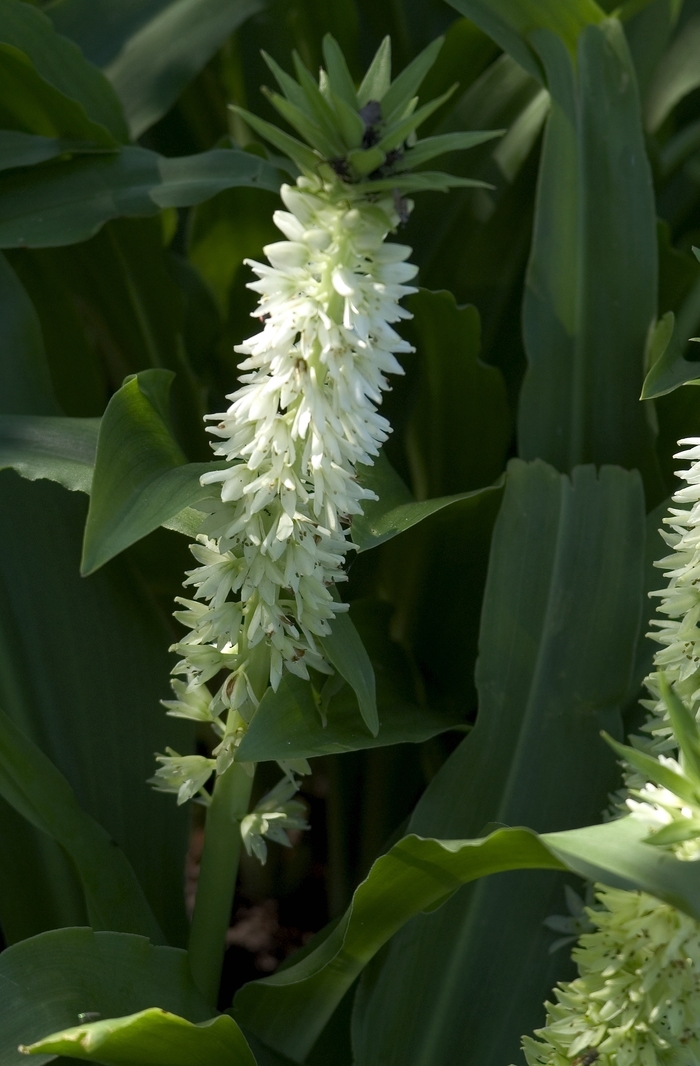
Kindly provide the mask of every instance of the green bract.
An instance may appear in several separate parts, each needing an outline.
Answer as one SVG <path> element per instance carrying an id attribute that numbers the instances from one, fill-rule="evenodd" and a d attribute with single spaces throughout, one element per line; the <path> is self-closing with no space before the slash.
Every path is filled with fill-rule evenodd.
<path id="1" fill-rule="evenodd" d="M 401 193 L 453 187 L 486 186 L 484 182 L 432 171 L 410 176 L 408 171 L 442 154 L 473 147 L 502 134 L 503 130 L 463 132 L 417 140 L 416 129 L 450 98 L 457 86 L 423 106 L 417 108 L 419 87 L 435 62 L 443 43 L 442 37 L 434 41 L 391 82 L 391 41 L 387 36 L 381 44 L 359 88 L 355 88 L 345 60 L 337 43 L 329 33 L 322 42 L 326 68 L 321 68 L 318 85 L 298 55 L 294 54 L 296 81 L 267 54 L 262 53 L 283 94 L 264 89 L 266 96 L 284 119 L 303 138 L 303 142 L 238 106 L 232 108 L 260 135 L 290 158 L 305 175 L 354 184 L 363 183 L 366 192 L 394 189 Z"/>

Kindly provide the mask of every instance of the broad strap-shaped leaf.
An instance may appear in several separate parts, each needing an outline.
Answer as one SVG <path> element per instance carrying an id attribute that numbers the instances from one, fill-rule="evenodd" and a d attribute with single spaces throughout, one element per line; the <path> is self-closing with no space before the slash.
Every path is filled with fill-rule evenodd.
<path id="1" fill-rule="evenodd" d="M 562 471 L 584 462 L 609 463 L 641 469 L 647 488 L 657 492 L 659 478 L 651 425 L 639 399 L 648 331 L 656 318 L 657 256 L 654 202 L 651 173 L 645 149 L 635 75 L 620 23 L 612 18 L 579 34 L 576 72 L 563 41 L 544 30 L 532 36 L 545 65 L 552 104 L 546 128 L 539 174 L 533 244 L 527 273 L 523 315 L 523 335 L 529 365 L 520 394 L 519 425 L 520 454 L 526 459 L 541 457 Z"/>
<path id="2" fill-rule="evenodd" d="M 316 947 L 270 977 L 244 986 L 235 997 L 232 1014 L 269 1044 L 301 1063 L 347 989 L 379 949 L 413 916 L 439 907 L 463 885 L 494 873 L 517 870 L 571 870 L 593 880 L 629 889 L 642 888 L 696 916 L 700 915 L 700 871 L 642 842 L 647 829 L 630 817 L 618 822 L 540 836 L 523 828 L 500 828 L 489 835 L 475 840 L 435 840 L 408 834 L 375 862 L 366 879 L 355 892 L 351 906 L 341 920 L 327 935 L 321 934 Z M 366 1054 L 362 1039 L 355 1053 Z M 484 889 L 493 891 L 495 884 L 487 880 Z M 394 1061 L 381 1052 L 383 1058 L 365 1061 Z M 406 979 L 414 971 L 405 969 Z"/>
<path id="3" fill-rule="evenodd" d="M 515 460 L 509 465 L 504 498 L 494 531 L 482 611 L 476 677 L 479 705 L 475 727 L 433 778 L 414 811 L 408 831 L 443 838 L 476 836 L 487 823 L 525 824 L 540 832 L 564 831 L 597 821 L 619 779 L 619 769 L 598 731 L 622 736 L 620 708 L 632 696 L 631 675 L 643 603 L 644 500 L 639 476 L 613 467 L 577 467 L 571 480 L 539 461 L 529 464 Z M 355 1003 L 354 1038 L 357 1066 L 385 1059 L 412 1066 L 432 1061 L 466 1061 L 488 1066 L 516 1060 L 521 1034 L 538 1026 L 543 1003 L 555 983 L 568 975 L 566 955 L 548 955 L 549 935 L 541 922 L 561 907 L 562 881 L 535 873 L 524 873 L 484 882 L 454 896 L 439 913 L 415 919 L 396 936 L 379 963 L 362 979 Z M 492 1002 L 507 1004 L 496 1033 L 489 1021 Z"/>
<path id="4" fill-rule="evenodd" d="M 600 23 L 605 17 L 605 13 L 594 0 L 569 0 L 565 3 L 555 0 L 449 0 L 451 6 L 472 20 L 518 62 L 523 67 L 536 77 L 542 77 L 542 70 L 537 52 L 532 43 L 533 35 L 540 30 L 545 30 L 559 37 L 571 55 L 575 56 L 579 34 L 588 25 Z"/>
<path id="5" fill-rule="evenodd" d="M 28 483 L 9 470 L 0 472 L 2 502 L 0 517 L 0 705 L 24 737 L 31 739 L 66 778 L 83 810 L 97 820 L 128 858 L 168 939 L 177 943 L 187 934 L 183 895 L 170 889 L 181 880 L 189 819 L 144 784 L 153 769 L 153 754 L 164 742 L 158 700 L 167 695 L 171 661 L 167 649 L 172 636 L 133 568 L 117 561 L 87 581 L 79 577 L 80 547 L 88 504 L 78 494 L 44 480 Z M 58 843 L 26 822 L 4 799 L 0 799 L 0 835 L 4 859 L 0 865 L 0 923 L 7 945 L 50 928 L 88 923 L 85 895 L 72 860 Z M 60 413 L 53 395 L 38 320 L 26 293 L 3 259 L 0 263 L 0 340 L 0 412 L 15 415 L 38 412 L 44 425 Z M 183 722 L 170 723 L 169 741 L 185 755 L 191 749 L 191 729 Z M 29 451 L 20 459 L 48 471 L 47 456 Z"/>
<path id="6" fill-rule="evenodd" d="M 141 217 L 157 214 L 161 207 L 194 205 L 225 189 L 240 186 L 279 190 L 280 176 L 271 164 L 255 155 L 233 149 L 215 149 L 190 157 L 168 159 L 142 147 L 128 146 L 113 154 L 51 161 L 36 169 L 10 171 L 0 175 L 0 247 L 53 247 L 84 241 L 96 233 L 108 220 L 122 216 Z"/>
<path id="7" fill-rule="evenodd" d="M 54 394 L 46 358 L 39 319 L 26 291 L 4 256 L 0 255 L 0 412 L 4 415 L 21 415 L 30 414 L 58 416 L 61 412 Z"/>
<path id="8" fill-rule="evenodd" d="M 172 636 L 132 566 L 118 560 L 86 580 L 79 577 L 80 548 L 87 506 L 84 498 L 48 481 L 27 482 L 9 471 L 1 472 L 0 557 L 0 704 L 24 736 L 30 738 L 65 776 L 84 811 L 96 819 L 127 856 L 169 941 L 179 944 L 187 932 L 182 894 L 171 889 L 181 880 L 189 821 L 185 813 L 151 791 L 145 781 L 153 773 L 153 753 L 163 747 L 163 722 L 157 701 L 167 696 L 171 658 L 167 651 Z M 6 944 L 57 926 L 90 923 L 75 866 L 61 846 L 30 825 L 4 801 L 0 799 L 0 834 L 3 844 L 3 861 L 0 865 L 0 922 Z M 184 755 L 191 751 L 191 727 L 173 720 L 168 728 L 168 741 Z"/>
<path id="9" fill-rule="evenodd" d="M 0 468 L 12 468 L 27 480 L 49 479 L 72 491 L 90 492 L 100 421 L 96 418 L 69 418 L 40 415 L 0 415 Z"/>
<path id="10" fill-rule="evenodd" d="M 0 10 L 0 77 L 13 78 L 24 68 L 29 79 L 24 83 L 30 94 L 36 94 L 39 103 L 54 104 L 47 109 L 46 121 L 52 122 L 52 110 L 57 109 L 65 128 L 55 130 L 56 134 L 92 140 L 107 146 L 128 140 L 128 132 L 117 95 L 103 74 L 85 58 L 77 46 L 56 32 L 49 19 L 36 7 L 17 0 L 3 0 Z M 23 102 L 3 94 L 3 108 L 21 107 Z M 41 128 L 29 132 L 46 133 Z"/>
<path id="11" fill-rule="evenodd" d="M 4 170 L 33 165 L 52 159 L 65 153 L 76 154 L 92 154 L 102 150 L 84 141 L 78 141 L 65 138 L 34 135 L 17 130 L 0 130 L 0 170 Z"/>
<path id="12" fill-rule="evenodd" d="M 194 1023 L 158 1008 L 150 1008 L 129 1016 L 84 1024 L 49 1036 L 29 1046 L 22 1046 L 22 1051 L 31 1055 L 64 1055 L 75 1059 L 106 1064 L 133 1064 L 137 1066 L 209 1066 L 256 1066 L 256 1061 L 239 1027 L 229 1015 L 222 1015 L 200 1023 Z"/>
<path id="13" fill-rule="evenodd" d="M 23 734 L 0 708 L 0 795 L 26 820 L 59 843 L 72 858 L 81 880 L 91 924 L 97 929 L 109 929 L 146 935 L 157 943 L 162 943 L 163 936 L 128 860 L 103 828 L 88 814 L 81 809 L 68 782 L 39 748 Z"/>
<path id="14" fill-rule="evenodd" d="M 187 84 L 206 64 L 216 51 L 241 24 L 262 7 L 261 0 L 157 0 L 141 5 L 120 4 L 116 6 L 94 0 L 60 0 L 52 5 L 47 13 L 59 30 L 77 42 L 92 61 L 103 68 L 123 105 L 132 137 L 137 138 L 167 112 Z"/>
<path id="15" fill-rule="evenodd" d="M 127 547 L 177 515 L 183 510 L 210 496 L 211 490 L 200 485 L 198 478 L 213 465 L 204 463 L 188 464 L 166 421 L 169 393 L 174 375 L 171 371 L 152 368 L 127 380 L 110 401 L 100 425 L 90 503 L 85 531 L 81 569 L 84 574 L 91 573 Z"/>
<path id="16" fill-rule="evenodd" d="M 413 387 L 416 400 L 407 429 L 410 446 L 412 482 L 421 500 L 479 489 L 494 482 L 503 471 L 512 433 L 512 423 L 503 376 L 499 368 L 480 363 L 481 327 L 479 312 L 472 306 L 459 307 L 451 292 L 421 290 L 406 299 L 406 308 L 413 316 L 402 328 L 402 334 L 416 348 L 416 354 L 407 360 L 408 368 L 414 360 L 419 364 L 418 379 Z"/>
<path id="17" fill-rule="evenodd" d="M 700 46 L 700 17 L 696 14 L 687 20 L 670 46 L 665 52 L 655 69 L 645 100 L 645 125 L 650 132 L 655 133 L 679 101 L 700 86 L 700 68 L 697 57 Z"/>
<path id="18" fill-rule="evenodd" d="M 319 639 L 323 652 L 333 666 L 355 692 L 362 718 L 367 728 L 373 736 L 377 736 L 379 729 L 375 677 L 372 664 L 362 641 L 352 621 L 347 613 L 340 613 L 334 618 L 330 635 Z"/>
<path id="19" fill-rule="evenodd" d="M 361 467 L 360 478 L 362 484 L 376 493 L 378 500 L 363 501 L 363 514 L 355 517 L 352 523 L 352 540 L 360 551 L 366 551 L 379 545 L 416 525 L 433 514 L 460 501 L 475 498 L 485 494 L 498 494 L 502 489 L 503 481 L 482 489 L 419 501 L 415 500 L 399 475 L 395 471 L 382 451 L 372 467 Z"/>
<path id="20" fill-rule="evenodd" d="M 420 743 L 442 732 L 463 727 L 461 722 L 447 715 L 422 708 L 408 702 L 380 701 L 381 725 L 375 736 L 369 734 L 349 689 L 344 689 L 330 701 L 325 724 L 308 682 L 286 673 L 276 693 L 266 692 L 237 753 L 242 760 L 254 762 L 305 758 L 409 742 Z"/>
<path id="21" fill-rule="evenodd" d="M 71 928 L 49 931 L 23 941 L 3 951 L 0 961 L 0 1058 L 4 1066 L 19 1066 L 30 1061 L 18 1051 L 18 1044 L 31 1044 L 61 1030 L 80 1024 L 80 1014 L 98 1014 L 102 1019 L 132 1014 L 150 1007 L 157 1007 L 181 1016 L 192 1022 L 203 1022 L 211 1017 L 211 1009 L 194 985 L 185 950 L 166 947 L 154 947 L 145 937 L 113 932 L 96 932 L 87 928 Z M 56 1056 L 46 1052 L 33 1061 L 47 1062 Z"/>
<path id="22" fill-rule="evenodd" d="M 441 903 L 463 883 L 504 869 L 527 868 L 563 869 L 562 864 L 548 852 L 528 829 L 502 829 L 484 839 L 469 841 L 437 841 L 407 835 L 374 863 L 367 877 L 354 893 L 352 904 L 336 927 L 299 961 L 266 978 L 246 985 L 235 996 L 233 1014 L 245 1026 L 258 1033 L 265 1042 L 301 1063 L 347 990 L 377 951 L 415 914 Z"/>

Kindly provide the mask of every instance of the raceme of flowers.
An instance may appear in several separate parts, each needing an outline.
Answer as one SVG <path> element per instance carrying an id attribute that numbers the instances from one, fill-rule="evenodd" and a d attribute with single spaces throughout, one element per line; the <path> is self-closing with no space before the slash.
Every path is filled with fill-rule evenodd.
<path id="1" fill-rule="evenodd" d="M 409 173 L 410 168 L 442 153 L 470 146 L 494 136 L 491 132 L 449 134 L 417 142 L 415 130 L 446 97 L 416 109 L 416 93 L 442 44 L 435 42 L 391 83 L 389 39 L 381 47 L 357 91 L 336 42 L 324 39 L 325 66 L 318 84 L 297 58 L 297 82 L 266 58 L 285 95 L 267 94 L 284 118 L 307 140 L 306 144 L 238 108 L 249 124 L 278 149 L 286 153 L 301 172 L 295 184 L 280 188 L 284 209 L 273 218 L 284 239 L 265 247 L 266 263 L 247 261 L 257 278 L 248 286 L 260 296 L 255 315 L 263 327 L 235 349 L 242 355 L 240 384 L 225 412 L 207 416 L 219 467 L 201 478 L 213 490 L 193 553 L 198 565 L 184 583 L 194 591 L 175 615 L 191 632 L 174 647 L 180 656 L 167 713 L 210 724 L 220 740 L 212 759 L 167 751 L 153 780 L 157 788 L 177 793 L 179 803 L 195 797 L 207 802 L 205 786 L 212 772 L 225 773 L 268 685 L 277 690 L 285 670 L 307 679 L 310 671 L 333 673 L 322 648 L 337 614 L 347 609 L 334 590 L 346 577 L 343 563 L 352 546 L 350 525 L 365 501 L 377 497 L 358 480 L 358 467 L 372 464 L 391 427 L 378 410 L 390 375 L 404 372 L 395 355 L 413 351 L 393 327 L 409 315 L 399 301 L 411 292 L 417 267 L 407 262 L 411 248 L 386 240 L 413 208 L 403 193 L 478 183 L 436 172 Z M 307 768 L 300 762 L 283 765 L 292 789 L 276 811 L 260 810 L 243 835 L 256 854 L 263 854 L 262 833 L 280 839 L 279 826 L 300 817 L 290 806 L 294 774 Z M 213 694 L 207 685 L 223 672 L 225 677 Z"/>
<path id="2" fill-rule="evenodd" d="M 596 894 L 601 908 L 586 909 L 595 931 L 583 933 L 572 955 L 580 975 L 555 989 L 556 1003 L 547 1003 L 547 1025 L 522 1041 L 528 1066 L 695 1066 L 700 1060 L 700 923 L 642 891 L 632 892 L 598 885 Z M 700 438 L 680 441 L 688 447 L 676 457 L 692 460 L 689 469 L 678 472 L 687 483 L 674 497 L 674 503 L 691 506 L 671 509 L 664 538 L 675 552 L 658 564 L 669 573 L 669 588 L 653 594 L 662 599 L 658 609 L 666 618 L 652 622 L 660 631 L 651 634 L 664 648 L 655 655 L 655 670 L 645 681 L 651 695 L 646 743 L 637 737 L 634 748 L 613 745 L 628 764 L 626 809 L 649 830 L 647 843 L 671 850 L 680 860 L 700 860 L 700 749 L 698 663 L 700 643 L 696 635 L 700 596 L 700 555 L 697 550 L 700 515 Z"/>
<path id="3" fill-rule="evenodd" d="M 668 587 L 652 594 L 661 600 L 657 610 L 664 618 L 651 621 L 657 630 L 648 635 L 663 646 L 654 659 L 656 668 L 662 670 L 678 695 L 685 701 L 696 716 L 700 710 L 700 563 L 700 438 L 684 438 L 678 444 L 687 446 L 674 457 L 690 461 L 690 466 L 675 473 L 687 483 L 673 495 L 673 502 L 681 506 L 671 508 L 663 523 L 670 528 L 659 531 L 673 552 L 655 564 L 667 572 L 669 578 Z M 644 704 L 653 713 L 645 728 L 652 737 L 651 751 L 666 751 L 674 746 L 667 715 L 658 690 L 657 672 L 652 672 L 645 682 L 653 699 Z"/>

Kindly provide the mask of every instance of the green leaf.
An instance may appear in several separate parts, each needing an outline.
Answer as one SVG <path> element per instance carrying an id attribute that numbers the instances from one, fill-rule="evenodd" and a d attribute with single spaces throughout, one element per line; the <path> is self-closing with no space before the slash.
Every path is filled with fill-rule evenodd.
<path id="1" fill-rule="evenodd" d="M 356 110 L 358 106 L 358 101 L 354 84 L 341 49 L 331 34 L 325 34 L 322 43 L 322 48 L 331 90 L 334 94 L 342 99 L 352 108 Z"/>
<path id="2" fill-rule="evenodd" d="M 601 726 L 618 737 L 622 732 L 620 708 L 630 698 L 636 637 L 643 608 L 644 499 L 638 475 L 612 467 L 577 467 L 571 481 L 543 463 L 510 462 L 505 493 L 493 535 L 482 610 L 476 676 L 480 704 L 474 728 L 432 779 L 413 814 L 407 831 L 440 839 L 476 837 L 486 823 L 525 824 L 540 832 L 565 831 L 597 820 L 620 776 L 613 758 L 599 739 Z M 393 938 L 383 957 L 361 981 L 355 1001 L 354 1044 L 357 1066 L 393 1057 L 407 1066 L 453 1059 L 467 1046 L 472 1060 L 486 1066 L 516 1061 L 521 1035 L 540 1024 L 542 1004 L 556 982 L 566 976 L 561 957 L 547 955 L 548 935 L 541 922 L 561 908 L 562 881 L 532 873 L 495 879 L 459 893 L 436 914 L 415 919 Z M 494 1001 L 509 1005 L 495 1032 L 489 1007 Z M 426 632 L 436 623 L 433 615 L 423 624 Z M 484 978 L 483 960 L 488 959 L 488 981 Z"/>
<path id="3" fill-rule="evenodd" d="M 49 479 L 72 491 L 90 493 L 100 419 L 65 418 L 39 415 L 0 415 L 0 469 L 12 468 L 27 480 Z"/>
<path id="4" fill-rule="evenodd" d="M 128 133 L 118 98 L 104 76 L 85 59 L 78 47 L 56 32 L 49 19 L 35 6 L 16 0 L 4 0 L 0 12 L 0 41 L 5 46 L 1 50 L 0 69 L 4 71 L 8 62 L 14 70 L 18 69 L 10 58 L 19 59 L 24 53 L 35 72 L 35 78 L 27 77 L 26 86 L 41 93 L 40 82 L 46 86 L 44 100 L 53 102 L 58 113 L 69 124 L 55 132 L 61 135 L 93 140 L 106 145 L 128 140 Z M 3 108 L 21 107 L 21 102 L 3 97 Z M 38 129 L 31 132 L 45 133 Z"/>
<path id="5" fill-rule="evenodd" d="M 280 67 L 274 59 L 262 49 L 260 54 L 277 81 L 280 88 L 288 100 L 302 110 L 306 110 L 311 115 L 310 101 L 300 84 L 290 75 Z M 317 93 L 319 88 L 314 83 Z M 295 53 L 295 63 L 298 58 Z"/>
<path id="6" fill-rule="evenodd" d="M 321 161 L 318 155 L 296 138 L 292 137 L 273 125 L 259 118 L 252 113 L 236 105 L 230 105 L 231 109 L 245 120 L 251 128 L 266 140 L 290 158 L 300 169 L 315 173 Z"/>
<path id="7" fill-rule="evenodd" d="M 660 671 L 658 675 L 659 690 L 668 712 L 674 734 L 685 762 L 685 769 L 690 770 L 695 778 L 700 782 L 700 731 L 693 715 L 686 705 L 670 685 L 664 673 Z"/>
<path id="8" fill-rule="evenodd" d="M 84 241 L 98 231 L 108 220 L 122 216 L 147 216 L 157 214 L 160 207 L 193 205 L 231 186 L 246 186 L 279 189 L 278 173 L 268 162 L 248 153 L 227 149 L 216 149 L 191 157 L 167 159 L 141 147 L 128 147 L 113 155 L 49 162 L 42 167 L 0 175 L 0 247 L 51 247 Z"/>
<path id="9" fill-rule="evenodd" d="M 502 483 L 473 491 L 419 501 L 414 500 L 399 475 L 394 471 L 382 451 L 372 467 L 362 468 L 360 478 L 363 485 L 377 493 L 378 501 L 363 501 L 363 515 L 354 517 L 352 525 L 352 539 L 360 551 L 369 550 L 402 533 L 439 511 L 456 503 L 485 495 L 498 494 L 502 488 Z"/>
<path id="10" fill-rule="evenodd" d="M 391 38 L 387 35 L 383 39 L 367 71 L 357 92 L 358 103 L 359 107 L 363 107 L 371 100 L 380 102 L 390 86 L 391 78 Z"/>
<path id="11" fill-rule="evenodd" d="M 381 724 L 376 736 L 369 736 L 354 699 L 346 699 L 343 691 L 331 700 L 325 727 L 309 684 L 287 674 L 276 693 L 266 693 L 241 743 L 238 754 L 242 760 L 252 762 L 306 758 L 404 743 L 420 743 L 443 732 L 461 727 L 462 723 L 447 715 L 422 708 L 403 701 L 382 703 L 380 690 Z"/>
<path id="12" fill-rule="evenodd" d="M 104 1063 L 134 1064 L 138 1066 L 200 1066 L 204 1061 L 209 1066 L 256 1066 L 255 1059 L 239 1027 L 231 1017 L 224 1015 L 196 1024 L 158 1008 L 150 1008 L 130 1016 L 89 1023 L 53 1034 L 29 1046 L 23 1046 L 22 1051 L 34 1055 L 63 1055 L 80 1060 Z"/>
<path id="13" fill-rule="evenodd" d="M 573 872 L 584 878 L 627 890 L 640 889 L 677 907 L 697 920 L 700 909 L 700 879 L 696 871 L 689 869 L 691 864 L 674 858 L 670 853 L 661 853 L 647 843 L 648 827 L 633 817 L 627 817 L 600 825 L 594 825 L 574 830 L 540 835 L 540 841 Z"/>
<path id="14" fill-rule="evenodd" d="M 6 1066 L 17 1066 L 28 1061 L 17 1049 L 19 1043 L 30 1044 L 60 1030 L 78 1024 L 80 1014 L 94 1012 L 105 1018 L 133 1013 L 154 1006 L 184 1016 L 192 1022 L 206 1021 L 211 1015 L 211 1009 L 193 984 L 185 951 L 167 947 L 154 947 L 144 937 L 114 932 L 97 932 L 82 927 L 50 931 L 24 941 L 3 951 L 0 961 L 0 1060 Z M 48 1062 L 55 1056 L 44 1053 L 39 1061 Z"/>
<path id="15" fill-rule="evenodd" d="M 169 941 L 178 943 L 186 933 L 184 902 L 180 888 L 189 823 L 188 816 L 148 788 L 145 781 L 153 773 L 153 751 L 162 750 L 165 724 L 157 701 L 167 696 L 172 659 L 167 650 L 173 636 L 131 561 L 119 559 L 87 580 L 79 578 L 80 545 L 88 505 L 82 496 L 45 481 L 28 483 L 9 471 L 0 474 L 0 662 L 0 704 L 21 732 L 38 746 L 67 779 L 84 811 L 96 819 L 127 856 Z M 55 926 L 89 923 L 74 865 L 59 845 L 25 823 L 4 801 L 0 801 L 0 829 L 4 860 L 0 867 L 0 921 L 7 944 Z M 184 754 L 191 750 L 191 727 L 173 720 L 167 727 L 167 741 Z"/>
<path id="16" fill-rule="evenodd" d="M 15 130 L 0 130 L 0 170 L 33 165 L 49 160 L 63 154 L 90 154 L 102 150 L 84 141 L 75 141 L 63 138 L 38 136 Z"/>
<path id="17" fill-rule="evenodd" d="M 307 111 L 319 123 L 327 139 L 336 144 L 338 154 L 342 154 L 343 146 L 338 140 L 339 122 L 337 115 L 339 101 L 345 118 L 340 124 L 341 131 L 344 124 L 352 127 L 358 123 L 362 125 L 362 130 L 364 134 L 364 123 L 358 114 L 340 98 L 330 92 L 330 101 L 323 96 L 317 83 L 295 50 L 293 56 L 294 65 L 302 92 L 304 102 L 298 106 Z M 358 145 L 362 139 L 361 133 Z"/>
<path id="18" fill-rule="evenodd" d="M 377 147 L 387 152 L 399 147 L 413 131 L 417 129 L 423 122 L 454 94 L 458 84 L 454 84 L 445 93 L 426 104 L 406 118 L 391 126 L 378 142 Z"/>
<path id="19" fill-rule="evenodd" d="M 657 322 L 652 334 L 648 352 L 649 369 L 644 380 L 640 399 L 645 400 L 656 399 L 673 391 L 682 385 L 689 384 L 700 384 L 700 362 L 688 360 L 684 357 L 684 346 L 687 339 L 681 336 L 681 322 L 676 325 L 674 313 L 669 311 Z"/>
<path id="20" fill-rule="evenodd" d="M 415 147 L 407 149 L 400 166 L 410 168 L 419 166 L 438 156 L 456 151 L 465 150 L 483 143 L 502 135 L 506 131 L 500 130 L 489 131 L 470 131 L 450 133 L 426 138 L 418 142 Z"/>
<path id="21" fill-rule="evenodd" d="M 459 307 L 451 293 L 422 290 L 406 299 L 406 308 L 414 315 L 401 332 L 415 348 L 419 367 L 414 396 L 419 397 L 409 420 L 407 430 L 410 446 L 412 484 L 425 504 L 432 497 L 442 497 L 480 488 L 495 481 L 503 471 L 512 431 L 512 422 L 502 371 L 480 361 L 481 331 L 479 314 L 473 306 Z"/>
<path id="22" fill-rule="evenodd" d="M 0 413 L 10 415 L 21 415 L 29 413 L 40 415 L 58 415 L 60 411 L 54 395 L 46 359 L 40 325 L 36 312 L 25 290 L 4 256 L 0 255 L 0 350 L 6 353 L 14 353 L 14 358 L 3 358 L 0 362 Z"/>
<path id="23" fill-rule="evenodd" d="M 364 122 L 358 112 L 354 110 L 341 98 L 332 93 L 331 97 L 335 113 L 337 124 L 341 132 L 347 148 L 353 149 L 361 146 L 365 130 Z M 320 100 L 324 99 L 319 92 Z"/>
<path id="24" fill-rule="evenodd" d="M 170 388 L 174 376 L 171 371 L 155 369 L 145 371 L 127 380 L 110 401 L 101 422 L 98 440 L 90 504 L 85 532 L 81 570 L 83 574 L 92 573 L 126 548 L 175 516 L 185 508 L 211 496 L 211 489 L 202 487 L 199 482 L 201 474 L 222 464 L 188 463 L 165 421 Z"/>
<path id="25" fill-rule="evenodd" d="M 648 780 L 667 789 L 675 795 L 693 805 L 698 805 L 700 798 L 697 787 L 692 784 L 686 777 L 682 776 L 661 763 L 656 758 L 630 746 L 619 743 L 603 731 L 602 736 L 610 746 L 620 757 L 624 762 L 644 776 Z"/>
<path id="26" fill-rule="evenodd" d="M 236 994 L 232 1014 L 271 1046 L 302 1062 L 344 994 L 377 951 L 414 915 L 440 907 L 460 886 L 498 872 L 532 869 L 555 871 L 569 869 L 591 879 L 629 889 L 642 888 L 694 915 L 700 914 L 700 874 L 686 865 L 639 842 L 646 830 L 631 817 L 614 823 L 539 836 L 527 828 L 501 828 L 478 840 L 436 840 L 408 834 L 379 858 L 354 894 L 352 904 L 339 923 L 304 957 L 267 978 L 246 985 Z M 355 1027 L 353 1044 L 358 1063 L 379 1061 L 367 1053 L 365 1034 Z M 497 883 L 488 881 L 482 887 L 492 893 Z M 413 972 L 404 967 L 404 982 Z M 478 961 L 483 980 L 483 955 Z M 493 990 L 486 983 L 485 996 Z"/>
<path id="27" fill-rule="evenodd" d="M 84 892 L 91 925 L 95 928 L 143 934 L 158 943 L 163 943 L 163 935 L 127 859 L 108 834 L 93 818 L 81 809 L 68 782 L 39 748 L 23 735 L 8 716 L 0 709 L 0 795 L 24 818 L 63 847 L 75 864 Z"/>
<path id="28" fill-rule="evenodd" d="M 157 701 L 167 694 L 171 662 L 166 650 L 172 636 L 132 567 L 121 560 L 88 581 L 79 579 L 80 547 L 88 504 L 77 494 L 45 481 L 30 484 L 8 471 L 0 473 L 0 663 L 0 704 L 22 734 L 36 744 L 67 779 L 84 811 L 101 824 L 130 860 L 162 929 L 175 941 L 184 935 L 186 925 L 180 882 L 188 829 L 187 817 L 144 785 L 153 768 L 153 751 L 162 746 L 163 724 Z M 0 834 L 4 856 L 0 868 L 0 922 L 6 944 L 60 925 L 88 924 L 84 895 L 73 863 L 59 844 L 34 828 L 0 798 Z M 22 287 L 2 260 L 0 268 L 0 301 L 5 306 L 0 321 L 16 358 L 0 360 L 0 409 L 12 414 L 56 412 L 35 313 Z M 183 722 L 171 722 L 168 739 L 183 753 L 190 751 L 191 731 Z"/>
<path id="29" fill-rule="evenodd" d="M 685 818 L 672 822 L 662 828 L 651 833 L 645 839 L 646 843 L 664 847 L 700 837 L 700 819 L 689 819 Z"/>
<path id="30" fill-rule="evenodd" d="M 417 93 L 423 81 L 435 62 L 444 42 L 444 38 L 440 37 L 434 40 L 402 70 L 383 95 L 381 100 L 384 123 L 389 124 L 402 116 L 404 110 L 410 101 Z"/>
<path id="31" fill-rule="evenodd" d="M 343 144 L 338 140 L 329 138 L 319 124 L 302 109 L 271 90 L 267 90 L 265 94 L 270 102 L 288 123 L 314 148 L 325 158 L 332 158 L 343 154 Z"/>
<path id="32" fill-rule="evenodd" d="M 655 69 L 645 100 L 645 125 L 649 132 L 655 133 L 679 101 L 700 86 L 700 66 L 697 58 L 700 45 L 700 16 L 694 15 L 687 20 L 670 46 L 664 53 Z"/>
<path id="33" fill-rule="evenodd" d="M 340 613 L 333 619 L 331 635 L 321 638 L 317 638 L 324 654 L 331 664 L 353 689 L 357 697 L 359 707 L 362 718 L 372 735 L 376 737 L 379 729 L 374 671 L 365 647 L 348 613 Z"/>
<path id="34" fill-rule="evenodd" d="M 559 37 L 571 56 L 575 57 L 580 34 L 585 27 L 601 23 L 607 16 L 594 0 L 569 0 L 564 5 L 558 0 L 449 0 L 451 6 L 472 20 L 526 70 L 536 78 L 543 78 L 538 54 L 532 44 L 534 32 L 544 30 Z"/>
<path id="35" fill-rule="evenodd" d="M 534 37 L 547 69 L 553 104 L 547 124 L 540 168 L 533 245 L 527 273 L 523 317 L 523 336 L 529 365 L 520 395 L 519 424 L 520 451 L 524 458 L 542 457 L 559 469 L 568 470 L 580 463 L 613 463 L 642 470 L 648 491 L 659 492 L 659 476 L 648 415 L 638 401 L 648 332 L 656 317 L 657 257 L 653 188 L 641 124 L 634 72 L 619 22 L 609 20 L 580 33 L 577 81 L 563 43 L 550 34 L 539 33 Z"/>
<path id="36" fill-rule="evenodd" d="M 440 904 L 462 884 L 500 870 L 522 868 L 562 869 L 562 865 L 539 842 L 535 834 L 525 829 L 501 829 L 484 839 L 468 841 L 441 841 L 410 835 L 403 838 L 373 864 L 371 871 L 354 894 L 350 908 L 329 935 L 305 957 L 268 978 L 245 985 L 235 996 L 233 1015 L 271 1046 L 298 1061 L 303 1061 L 344 994 L 376 952 L 415 914 Z"/>
<path id="37" fill-rule="evenodd" d="M 123 47 L 104 69 L 124 108 L 131 135 L 135 140 L 169 110 L 189 81 L 203 68 L 226 39 L 248 18 L 262 9 L 262 0 L 174 0 L 160 10 L 125 41 Z"/>

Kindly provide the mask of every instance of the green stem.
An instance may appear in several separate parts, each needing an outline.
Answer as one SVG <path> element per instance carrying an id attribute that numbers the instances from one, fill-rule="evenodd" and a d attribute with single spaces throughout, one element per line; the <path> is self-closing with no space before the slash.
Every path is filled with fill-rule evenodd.
<path id="1" fill-rule="evenodd" d="M 225 947 L 225 937 L 230 920 L 242 843 L 239 824 L 247 812 L 252 786 L 252 778 L 241 765 L 234 762 L 216 781 L 206 819 L 204 843 L 195 906 L 189 940 L 190 967 L 196 985 L 212 1005 L 216 1007 Z"/>

